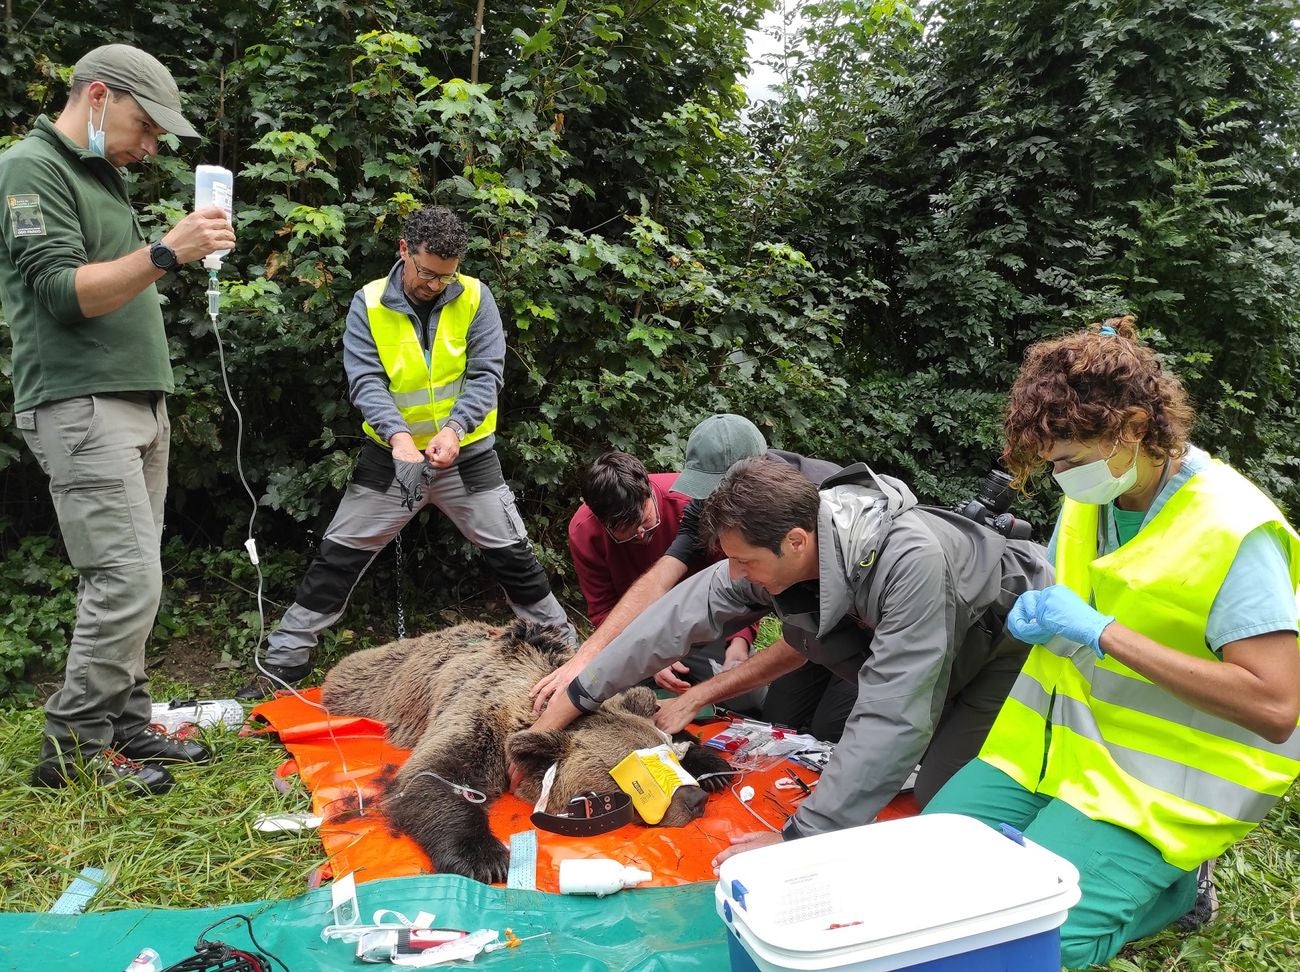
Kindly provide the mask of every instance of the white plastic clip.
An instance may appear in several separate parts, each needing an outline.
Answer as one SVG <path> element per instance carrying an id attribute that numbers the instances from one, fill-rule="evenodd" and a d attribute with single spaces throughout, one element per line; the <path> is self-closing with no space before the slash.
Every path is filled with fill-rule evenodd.
<path id="1" fill-rule="evenodd" d="M 252 564 L 256 566 L 259 562 L 258 557 L 255 540 L 253 537 L 248 537 L 245 542 L 244 545 Z"/>

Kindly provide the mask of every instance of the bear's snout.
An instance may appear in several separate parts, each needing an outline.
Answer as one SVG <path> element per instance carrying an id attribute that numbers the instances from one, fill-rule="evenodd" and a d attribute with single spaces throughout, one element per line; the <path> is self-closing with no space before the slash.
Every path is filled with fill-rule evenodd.
<path id="1" fill-rule="evenodd" d="M 708 795 L 700 786 L 681 786 L 674 792 L 669 806 L 658 826 L 677 827 L 684 826 L 691 821 L 703 815 Z"/>

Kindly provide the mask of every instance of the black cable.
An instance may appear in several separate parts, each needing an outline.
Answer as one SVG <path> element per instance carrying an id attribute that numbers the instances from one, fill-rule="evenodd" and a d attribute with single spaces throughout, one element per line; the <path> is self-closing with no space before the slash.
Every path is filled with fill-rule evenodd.
<path id="1" fill-rule="evenodd" d="M 258 942 L 254 934 L 251 919 L 244 914 L 233 914 L 222 918 L 204 928 L 199 934 L 195 947 L 195 955 L 167 967 L 163 972 L 268 972 L 269 966 L 263 965 L 263 961 L 274 962 L 285 972 L 290 972 L 286 964 Z M 242 920 L 246 926 L 249 939 L 257 950 L 256 955 L 239 950 L 219 941 L 209 941 L 205 937 L 210 931 L 233 919 Z M 232 965 L 227 960 L 234 960 Z"/>

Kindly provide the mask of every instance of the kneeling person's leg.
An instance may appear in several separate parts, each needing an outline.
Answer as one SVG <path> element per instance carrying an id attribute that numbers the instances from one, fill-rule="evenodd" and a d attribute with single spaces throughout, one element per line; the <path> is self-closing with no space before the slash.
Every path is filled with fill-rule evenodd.
<path id="1" fill-rule="evenodd" d="M 1073 970 L 1107 962 L 1127 943 L 1158 931 L 1187 912 L 1196 894 L 1196 874 L 1167 864 L 1156 847 L 1137 834 L 1112 824 L 1091 819 L 1061 800 L 1052 800 L 1025 830 L 1026 837 L 1075 865 L 1080 873 L 1081 900 L 1070 911 L 1061 931 L 1062 964 Z"/>
<path id="2" fill-rule="evenodd" d="M 719 673 L 725 664 L 727 648 L 732 638 L 726 637 L 717 641 L 692 645 L 687 655 L 680 660 L 688 669 L 681 679 L 693 685 L 706 681 Z M 766 685 L 719 702 L 723 707 L 755 717 L 760 715 L 767 690 Z"/>
<path id="3" fill-rule="evenodd" d="M 503 589 L 513 612 L 520 618 L 569 629 L 568 619 L 551 590 L 549 580 L 534 554 L 512 492 L 504 480 L 495 451 L 489 450 L 438 474 L 430 489 L 430 501 L 450 519 L 465 538 L 478 548 L 488 568 Z"/>
<path id="4" fill-rule="evenodd" d="M 856 701 L 858 685 L 840 678 L 825 667 L 808 661 L 803 666 L 776 679 L 768 688 L 763 705 L 763 719 L 778 725 L 793 727 L 825 741 L 839 742 L 845 723 Z"/>
<path id="5" fill-rule="evenodd" d="M 321 636 L 342 614 L 354 588 L 375 558 L 416 514 L 404 506 L 395 482 L 391 455 L 377 445 L 366 444 L 316 555 L 300 582 L 295 599 L 268 640 L 266 662 L 284 669 L 300 668 L 310 663 L 310 654 Z"/>

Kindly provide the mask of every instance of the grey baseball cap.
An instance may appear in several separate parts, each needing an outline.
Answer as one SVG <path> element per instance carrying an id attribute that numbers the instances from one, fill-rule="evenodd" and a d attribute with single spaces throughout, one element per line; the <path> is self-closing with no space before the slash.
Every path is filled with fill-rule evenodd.
<path id="1" fill-rule="evenodd" d="M 88 82 L 100 81 L 111 88 L 130 93 L 152 120 L 166 132 L 189 138 L 200 138 L 199 134 L 183 117 L 178 87 L 169 70 L 153 56 L 142 50 L 125 44 L 111 44 L 99 47 L 84 55 L 74 66 L 72 80 Z"/>
<path id="2" fill-rule="evenodd" d="M 768 448 L 764 436 L 752 422 L 740 415 L 725 413 L 713 415 L 699 423 L 689 435 L 683 469 L 671 489 L 696 499 L 704 499 L 714 490 L 727 470 L 738 461 L 764 454 Z"/>

